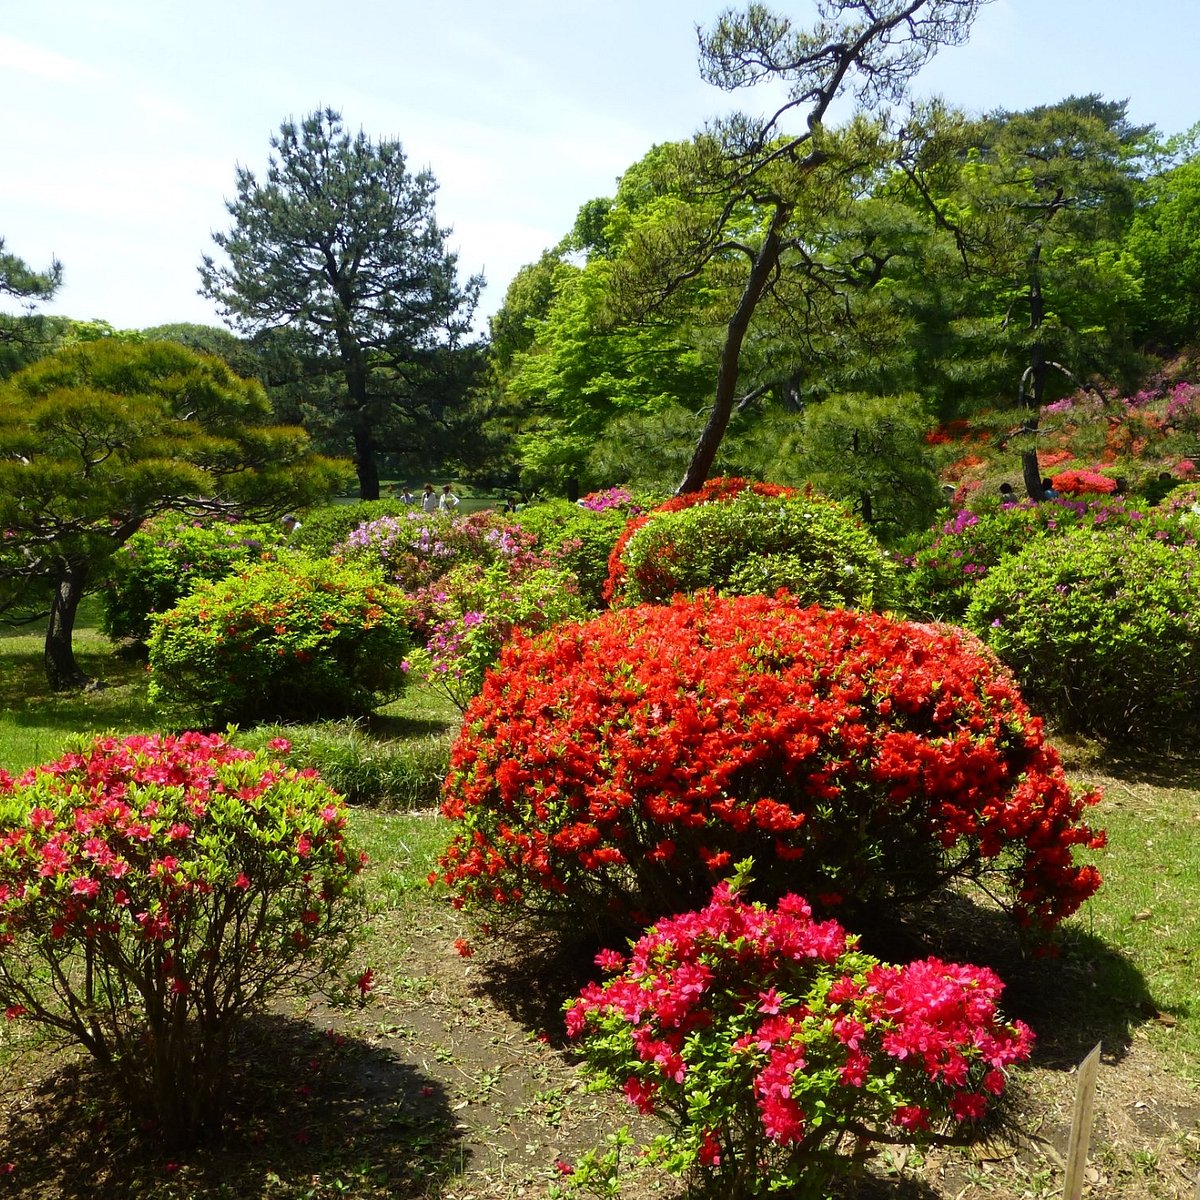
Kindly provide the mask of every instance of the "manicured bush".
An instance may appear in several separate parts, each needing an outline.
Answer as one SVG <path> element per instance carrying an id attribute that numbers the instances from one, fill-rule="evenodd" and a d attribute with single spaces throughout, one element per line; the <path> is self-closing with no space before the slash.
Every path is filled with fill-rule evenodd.
<path id="1" fill-rule="evenodd" d="M 696 598 L 609 612 L 583 624 L 561 626 L 538 639 L 514 638 L 468 710 L 451 758 L 442 811 L 459 827 L 439 866 L 460 904 L 524 905 L 587 920 L 611 912 L 645 921 L 700 903 L 730 863 L 753 856 L 761 895 L 768 899 L 800 887 L 814 900 L 849 911 L 916 901 L 947 880 L 987 875 L 995 893 L 1006 891 L 1017 919 L 1049 928 L 1076 909 L 1100 884 L 1095 868 L 1072 863 L 1072 848 L 1102 843 L 1081 819 L 1096 795 L 1072 796 L 1058 760 L 1008 676 L 965 635 L 845 610 L 801 609 L 787 597 L 716 597 L 706 592 Z"/>
<path id="2" fill-rule="evenodd" d="M 495 664 L 504 644 L 518 628 L 528 634 L 540 633 L 562 622 L 583 619 L 586 614 L 573 573 L 550 568 L 514 570 L 509 562 L 503 560 L 483 569 L 473 564 L 458 567 L 419 594 L 417 626 L 427 631 L 426 646 L 413 652 L 408 659 L 413 670 L 463 710 L 480 690 L 487 670 Z"/>
<path id="3" fill-rule="evenodd" d="M 794 1197 L 826 1197 L 829 1180 L 860 1165 L 865 1144 L 963 1140 L 1005 1088 L 1008 1069 L 1029 1057 L 1032 1035 L 1023 1023 L 1004 1024 L 996 1007 L 1003 986 L 991 970 L 928 959 L 900 967 L 888 966 L 865 954 L 835 921 L 815 922 L 807 903 L 790 893 L 773 908 L 747 904 L 722 883 L 706 907 L 661 921 L 636 943 L 629 958 L 607 950 L 596 961 L 613 976 L 602 985 L 590 984 L 567 1008 L 567 1029 L 600 1082 L 623 1090 L 629 1102 L 668 1126 L 646 1149 L 672 1173 L 691 1176 L 697 1194 L 744 1200 L 784 1191 Z"/>
<path id="4" fill-rule="evenodd" d="M 112 1074 L 134 1114 L 151 1122 L 155 1139 L 169 1145 L 189 1141 L 219 1121 L 225 1096 L 232 1032 L 237 1022 L 281 987 L 315 979 L 343 959 L 352 922 L 345 913 L 348 890 L 362 862 L 344 839 L 344 804 L 317 776 L 285 768 L 269 753 L 237 750 L 218 735 L 187 734 L 83 740 L 60 759 L 13 781 L 0 773 L 0 1001 L 9 1014 L 75 1040 Z"/>
<path id="5" fill-rule="evenodd" d="M 280 530 L 259 524 L 240 522 L 185 520 L 172 516 L 149 521 L 110 558 L 103 594 L 105 632 L 114 639 L 133 638 L 143 641 L 149 636 L 151 615 L 171 609 L 200 580 L 217 580 L 246 564 L 273 554 L 286 540 Z"/>
<path id="6" fill-rule="evenodd" d="M 360 716 L 401 694 L 405 681 L 405 657 L 412 645 L 408 602 L 400 591 L 362 569 L 288 553 L 275 562 L 255 564 L 218 582 L 202 582 L 171 611 L 156 617 L 150 641 L 151 699 L 172 713 L 198 718 L 211 726 L 272 720 L 304 721 L 323 717 Z"/>
<path id="7" fill-rule="evenodd" d="M 1107 736 L 1156 740 L 1193 726 L 1200 711 L 1200 551 L 1118 531 L 1081 529 L 1033 543 L 992 570 L 978 587 L 965 619 L 1015 673 L 1028 697 L 1062 727 Z"/>
<path id="8" fill-rule="evenodd" d="M 965 508 L 927 534 L 911 540 L 898 556 L 901 562 L 900 589 L 902 607 L 915 617 L 961 621 L 980 581 L 1002 560 L 1026 547 L 1032 540 L 1053 536 L 1072 528 L 1121 529 L 1177 544 L 1195 543 L 1195 534 L 1182 523 L 1154 509 L 1117 498 L 1084 500 L 1062 498 L 1044 503 L 977 501 L 972 508 Z"/>
<path id="9" fill-rule="evenodd" d="M 355 530 L 367 523 L 385 518 L 402 518 L 419 510 L 398 500 L 389 498 L 376 501 L 360 501 L 328 505 L 308 511 L 304 515 L 300 526 L 289 539 L 290 545 L 315 557 L 327 556 Z"/>
<path id="10" fill-rule="evenodd" d="M 637 503 L 607 504 L 602 508 L 588 507 L 586 496 L 582 506 L 563 500 L 542 501 L 527 507 L 515 515 L 515 522 L 536 537 L 538 549 L 553 561 L 574 573 L 579 582 L 579 593 L 588 607 L 597 610 L 605 606 L 603 589 L 609 568 L 609 557 L 630 518 L 641 514 Z M 612 499 L 611 494 L 599 493 L 604 500 Z"/>
<path id="11" fill-rule="evenodd" d="M 550 565 L 546 556 L 536 552 L 533 536 L 500 515 L 487 510 L 460 517 L 412 510 L 398 516 L 386 516 L 360 525 L 335 547 L 334 552 L 348 562 L 363 564 L 382 571 L 389 580 L 413 595 L 437 585 L 438 581 L 456 567 L 471 564 L 484 566 L 503 561 L 514 575 L 533 568 Z"/>
<path id="12" fill-rule="evenodd" d="M 885 602 L 893 582 L 893 566 L 874 537 L 840 506 L 827 499 L 788 491 L 770 496 L 745 487 L 735 493 L 680 508 L 661 507 L 645 517 L 623 542 L 615 570 L 611 570 L 607 590 L 611 603 L 665 602 L 673 595 L 710 587 L 724 594 L 771 594 L 784 587 L 802 604 L 870 605 Z"/>

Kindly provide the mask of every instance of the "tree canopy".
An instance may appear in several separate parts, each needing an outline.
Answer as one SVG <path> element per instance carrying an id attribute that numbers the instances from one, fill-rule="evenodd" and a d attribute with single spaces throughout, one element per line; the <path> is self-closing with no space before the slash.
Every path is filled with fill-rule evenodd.
<path id="1" fill-rule="evenodd" d="M 401 142 L 345 132 L 339 112 L 327 108 L 279 126 L 264 181 L 247 168 L 236 168 L 236 197 L 226 203 L 233 228 L 213 236 L 226 261 L 206 256 L 201 267 L 202 294 L 216 301 L 235 330 L 267 339 L 278 363 L 289 362 L 293 382 L 307 382 L 303 400 L 352 441 L 362 499 L 379 498 L 378 454 L 382 435 L 395 446 L 404 436 L 416 437 L 423 423 L 439 422 L 465 391 L 464 371 L 455 354 L 468 334 L 483 279 L 477 275 L 459 283 L 456 255 L 446 248 L 450 230 L 437 224 L 434 207 L 437 184 L 431 171 L 410 172 Z"/>
<path id="2" fill-rule="evenodd" d="M 101 339 L 61 350 L 16 373 L 0 390 L 0 609 L 10 618 L 48 614 L 45 666 L 55 687 L 81 681 L 71 644 L 76 607 L 107 559 L 149 517 L 168 509 L 201 516 L 232 514 L 264 519 L 328 496 L 347 480 L 346 465 L 312 455 L 303 429 L 276 425 L 262 385 L 239 378 L 218 360 L 174 344 Z"/>

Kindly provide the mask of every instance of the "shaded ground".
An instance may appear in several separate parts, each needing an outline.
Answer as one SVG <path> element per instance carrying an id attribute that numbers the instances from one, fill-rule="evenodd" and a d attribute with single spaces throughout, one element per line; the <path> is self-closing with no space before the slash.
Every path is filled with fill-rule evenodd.
<path id="1" fill-rule="evenodd" d="M 379 984 L 366 1005 L 297 1000 L 254 1022 L 245 1033 L 226 1126 L 204 1148 L 173 1160 L 128 1125 L 103 1082 L 80 1056 L 43 1046 L 4 1056 L 6 1075 L 0 1105 L 0 1196 L 151 1198 L 220 1197 L 484 1200 L 547 1196 L 561 1175 L 555 1163 L 571 1161 L 633 1115 L 613 1097 L 588 1093 L 561 1043 L 560 1002 L 594 973 L 587 963 L 527 943 L 515 949 L 484 943 L 464 958 L 454 944 L 472 934 L 459 915 L 431 896 L 416 893 L 376 918 L 365 951 Z M 1002 922 L 983 910 L 949 899 L 938 914 L 944 955 L 991 963 L 1008 982 L 1004 1010 L 1031 1023 L 1039 1037 L 1033 1070 L 1025 1071 L 1006 1132 L 968 1150 L 879 1154 L 870 1180 L 846 1190 L 842 1200 L 1027 1200 L 1061 1195 L 1076 1065 L 1098 1040 L 1103 1046 L 1087 1195 L 1118 1200 L 1193 1200 L 1200 1165 L 1200 1097 L 1159 1063 L 1146 1030 L 1187 1018 L 1159 1010 L 1132 966 L 1086 932 L 1072 935 L 1059 959 L 1026 955 Z M 634 1200 L 681 1195 L 679 1185 L 633 1170 L 621 1192 Z M 915 932 L 900 927 L 879 933 L 897 949 L 921 950 Z M 1121 1005 L 1102 1002 L 1118 979 Z"/>

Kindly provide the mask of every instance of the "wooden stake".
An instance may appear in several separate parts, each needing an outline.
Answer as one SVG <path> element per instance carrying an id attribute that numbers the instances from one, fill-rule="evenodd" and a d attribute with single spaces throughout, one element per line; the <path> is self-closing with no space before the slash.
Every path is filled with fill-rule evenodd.
<path id="1" fill-rule="evenodd" d="M 1064 1200 L 1081 1200 L 1093 1115 L 1093 1104 L 1102 1044 L 1098 1043 L 1079 1066 L 1065 1176 Z"/>

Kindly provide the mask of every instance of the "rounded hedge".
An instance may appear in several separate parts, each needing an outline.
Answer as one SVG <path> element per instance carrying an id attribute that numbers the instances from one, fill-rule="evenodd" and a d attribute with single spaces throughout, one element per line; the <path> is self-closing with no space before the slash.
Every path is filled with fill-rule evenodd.
<path id="1" fill-rule="evenodd" d="M 406 655 L 412 646 L 408 602 L 401 591 L 362 569 L 288 553 L 275 562 L 254 564 L 218 582 L 202 582 L 173 609 L 155 618 L 150 641 L 151 699 L 174 713 L 200 718 L 210 726 L 278 720 L 305 721 L 324 717 L 361 716 L 400 695 L 406 682 Z"/>
<path id="2" fill-rule="evenodd" d="M 729 864 L 753 857 L 756 886 L 769 898 L 797 889 L 842 912 L 919 899 L 955 876 L 997 875 L 1019 920 L 1051 927 L 1077 907 L 1100 883 L 1094 868 L 1072 863 L 1073 847 L 1100 844 L 1081 816 L 1096 795 L 1072 796 L 1060 765 L 1007 675 L 968 635 L 851 611 L 799 607 L 787 597 L 718 597 L 706 593 L 665 606 L 637 606 L 510 644 L 469 709 L 451 757 L 442 810 L 459 828 L 440 862 L 440 874 L 462 903 L 525 904 L 591 918 L 608 911 L 642 922 L 701 903 Z"/>
<path id="3" fill-rule="evenodd" d="M 1064 498 L 1042 502 L 979 502 L 972 508 L 965 508 L 929 532 L 911 540 L 901 556 L 900 588 L 904 610 L 922 618 L 961 621 L 979 584 L 998 563 L 1026 547 L 1031 540 L 1052 537 L 1071 528 L 1122 529 L 1176 544 L 1194 543 L 1196 538 L 1185 522 L 1151 507 L 1116 497 L 1089 501 Z"/>
<path id="4" fill-rule="evenodd" d="M 608 573 L 609 558 L 630 517 L 638 512 L 633 504 L 614 504 L 599 509 L 563 500 L 553 499 L 530 504 L 512 517 L 520 527 L 536 537 L 538 549 L 575 574 L 579 581 L 580 596 L 594 611 L 604 607 L 604 586 Z"/>
<path id="5" fill-rule="evenodd" d="M 894 567 L 872 534 L 842 507 L 829 499 L 777 487 L 769 492 L 745 487 L 682 507 L 670 502 L 632 524 L 611 561 L 607 593 L 612 603 L 664 603 L 673 595 L 711 588 L 722 594 L 772 594 L 783 587 L 802 604 L 873 606 L 886 600 L 893 586 Z"/>
<path id="6" fill-rule="evenodd" d="M 1015 673 L 1028 697 L 1064 728 L 1102 735 L 1157 740 L 1193 726 L 1200 711 L 1200 551 L 1148 537 L 1131 537 L 1127 532 L 1080 529 L 1034 543 L 998 564 L 979 585 L 965 619 Z"/>
<path id="7" fill-rule="evenodd" d="M 244 565 L 274 552 L 287 541 L 281 530 L 253 523 L 211 520 L 205 522 L 168 517 L 149 522 L 116 551 L 109 561 L 103 595 L 105 632 L 114 639 L 129 637 L 144 641 L 149 635 L 152 614 L 170 610 L 198 581 L 220 579 Z"/>

